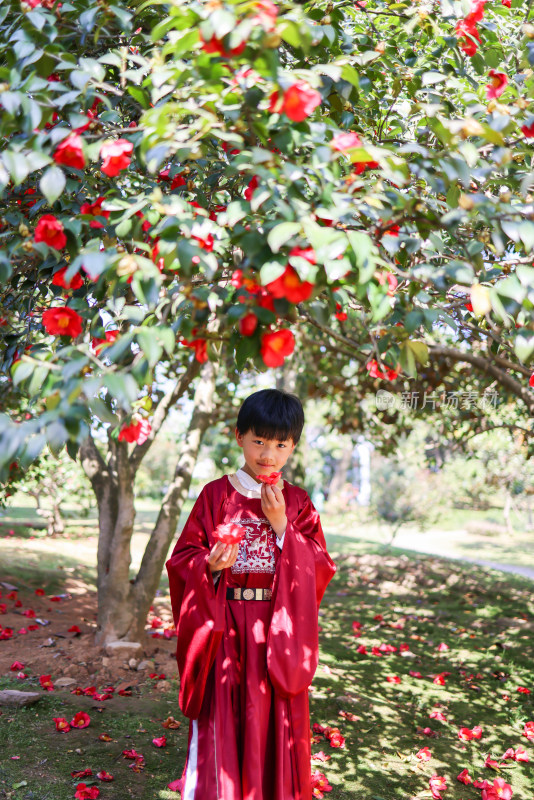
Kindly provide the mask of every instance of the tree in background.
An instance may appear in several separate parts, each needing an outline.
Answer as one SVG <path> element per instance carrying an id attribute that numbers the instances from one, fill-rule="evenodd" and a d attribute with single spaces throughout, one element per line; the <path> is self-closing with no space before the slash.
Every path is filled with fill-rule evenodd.
<path id="1" fill-rule="evenodd" d="M 2 375 L 16 407 L 24 408 L 24 417 L 0 416 L 0 475 L 6 481 L 13 462 L 25 470 L 45 447 L 79 458 L 94 490 L 99 510 L 99 639 L 138 637 L 156 586 L 203 435 L 243 371 L 277 369 L 292 356 L 304 395 L 336 397 L 334 416 L 340 432 L 366 429 L 380 433 L 385 449 L 393 446 L 404 415 L 370 407 L 367 396 L 384 385 L 394 394 L 439 389 L 494 390 L 523 417 L 508 423 L 530 433 L 533 409 L 534 293 L 531 149 L 534 46 L 531 5 L 471 2 L 433 5 L 327 2 L 276 5 L 272 2 L 183 3 L 8 0 L 0 11 L 1 189 Z M 129 549 L 135 514 L 134 477 L 170 409 L 186 396 L 194 402 L 191 423 L 177 454 L 177 465 L 137 577 L 129 582 Z M 102 451 L 90 433 L 96 426 L 108 440 Z M 479 412 L 461 420 L 471 430 L 481 424 Z"/>

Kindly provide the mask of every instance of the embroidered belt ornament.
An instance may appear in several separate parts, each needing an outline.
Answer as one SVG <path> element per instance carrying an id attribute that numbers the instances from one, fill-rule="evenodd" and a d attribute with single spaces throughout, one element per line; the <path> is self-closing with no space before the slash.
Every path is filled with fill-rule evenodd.
<path id="1" fill-rule="evenodd" d="M 227 588 L 227 598 L 235 600 L 271 600 L 272 596 L 272 591 L 269 587 L 264 589 L 258 588 L 254 589 L 248 588 L 243 589 L 240 587 L 238 588 Z"/>

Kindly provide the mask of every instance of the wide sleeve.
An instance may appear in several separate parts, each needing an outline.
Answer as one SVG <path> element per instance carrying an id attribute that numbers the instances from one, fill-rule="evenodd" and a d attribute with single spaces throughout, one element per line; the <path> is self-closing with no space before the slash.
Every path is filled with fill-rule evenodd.
<path id="1" fill-rule="evenodd" d="M 291 697 L 306 689 L 310 685 L 318 665 L 318 613 L 320 604 L 327 586 L 336 571 L 336 566 L 328 554 L 319 515 L 307 494 L 303 504 L 298 503 L 295 513 L 293 502 L 287 506 L 288 523 L 273 586 L 273 610 L 267 638 L 267 666 L 271 682 L 276 692 L 285 697 Z"/>
<path id="2" fill-rule="evenodd" d="M 184 715 L 192 719 L 198 718 L 203 698 L 207 678 L 223 635 L 225 611 L 226 575 L 225 569 L 216 588 L 208 563 L 211 535 L 216 525 L 214 521 L 214 509 L 220 508 L 220 500 L 214 492 L 209 493 L 205 486 L 193 507 L 182 532 L 166 565 L 169 581 L 172 610 L 177 634 L 176 656 L 180 678 L 179 705 Z"/>

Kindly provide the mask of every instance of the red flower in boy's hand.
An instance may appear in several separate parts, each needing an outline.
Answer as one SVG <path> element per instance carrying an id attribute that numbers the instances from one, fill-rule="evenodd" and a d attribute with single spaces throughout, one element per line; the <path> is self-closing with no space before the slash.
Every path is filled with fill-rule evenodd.
<path id="1" fill-rule="evenodd" d="M 242 540 L 246 533 L 246 529 L 235 523 L 230 522 L 225 524 L 219 524 L 213 533 L 215 539 L 225 544 L 237 544 Z"/>
<path id="2" fill-rule="evenodd" d="M 268 475 L 257 475 L 258 480 L 264 484 L 273 485 L 277 484 L 281 476 L 282 472 L 273 472 Z"/>

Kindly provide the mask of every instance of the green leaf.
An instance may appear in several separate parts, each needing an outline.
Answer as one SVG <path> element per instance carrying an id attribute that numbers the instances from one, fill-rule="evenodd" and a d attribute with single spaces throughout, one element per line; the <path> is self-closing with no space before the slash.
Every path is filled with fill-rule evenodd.
<path id="1" fill-rule="evenodd" d="M 267 241 L 273 253 L 278 253 L 281 248 L 292 238 L 302 230 L 301 223 L 295 222 L 283 222 L 271 229 L 267 237 Z"/>
<path id="2" fill-rule="evenodd" d="M 376 249 L 371 239 L 366 233 L 358 231 L 348 231 L 347 236 L 356 260 L 357 267 L 359 268 L 359 284 L 367 283 L 371 278 L 375 270 L 376 258 L 377 254 Z"/>
<path id="3" fill-rule="evenodd" d="M 416 377 L 417 371 L 415 356 L 413 349 L 410 346 L 410 341 L 405 341 L 400 347 L 400 364 L 403 371 L 410 377 Z"/>
<path id="4" fill-rule="evenodd" d="M 176 338 L 175 333 L 172 328 L 168 327 L 160 327 L 156 328 L 158 338 L 168 355 L 171 356 L 174 351 L 176 343 Z"/>
<path id="5" fill-rule="evenodd" d="M 48 366 L 40 365 L 35 368 L 32 376 L 29 382 L 28 387 L 28 393 L 32 396 L 36 395 L 42 390 L 44 382 L 48 376 L 49 372 Z"/>
<path id="6" fill-rule="evenodd" d="M 517 330 L 514 342 L 514 351 L 520 361 L 527 364 L 534 353 L 534 333 L 527 329 Z"/>
<path id="7" fill-rule="evenodd" d="M 50 205 L 52 205 L 57 200 L 64 190 L 66 183 L 66 179 L 62 169 L 55 165 L 49 167 L 44 173 L 40 180 L 39 185 L 40 189 Z"/>
<path id="8" fill-rule="evenodd" d="M 242 337 L 239 342 L 236 348 L 235 355 L 236 365 L 238 370 L 242 370 L 244 367 L 247 360 L 254 357 L 258 351 L 258 344 L 255 337 Z"/>
<path id="9" fill-rule="evenodd" d="M 137 333 L 137 340 L 143 351 L 151 367 L 155 366 L 161 358 L 163 352 L 163 348 L 156 338 L 156 333 L 154 329 L 142 328 Z"/>
<path id="10" fill-rule="evenodd" d="M 520 238 L 524 245 L 527 252 L 529 252 L 533 249 L 534 245 L 534 223 L 527 221 L 525 221 L 520 224 L 519 229 L 519 234 Z"/>
<path id="11" fill-rule="evenodd" d="M 64 424 L 61 420 L 56 420 L 46 427 L 46 431 L 45 433 L 48 445 L 53 455 L 58 456 L 69 437 L 68 432 Z"/>
<path id="12" fill-rule="evenodd" d="M 116 399 L 125 411 L 131 411 L 131 404 L 138 398 L 139 388 L 137 383 L 131 375 L 115 373 L 111 374 L 108 373 L 103 379 L 105 385 L 109 391 Z"/>
<path id="13" fill-rule="evenodd" d="M 422 76 L 422 85 L 424 86 L 433 85 L 437 83 L 441 82 L 447 79 L 447 76 L 442 73 L 435 71 L 429 70 L 431 71 L 424 72 Z"/>
<path id="14" fill-rule="evenodd" d="M 32 362 L 24 361 L 18 361 L 12 366 L 11 371 L 13 378 L 13 385 L 17 386 L 29 377 L 33 373 L 35 366 Z"/>
<path id="15" fill-rule="evenodd" d="M 428 362 L 428 347 L 425 342 L 419 341 L 407 340 L 406 345 L 410 348 L 414 355 L 416 360 L 423 365 L 426 365 Z"/>

